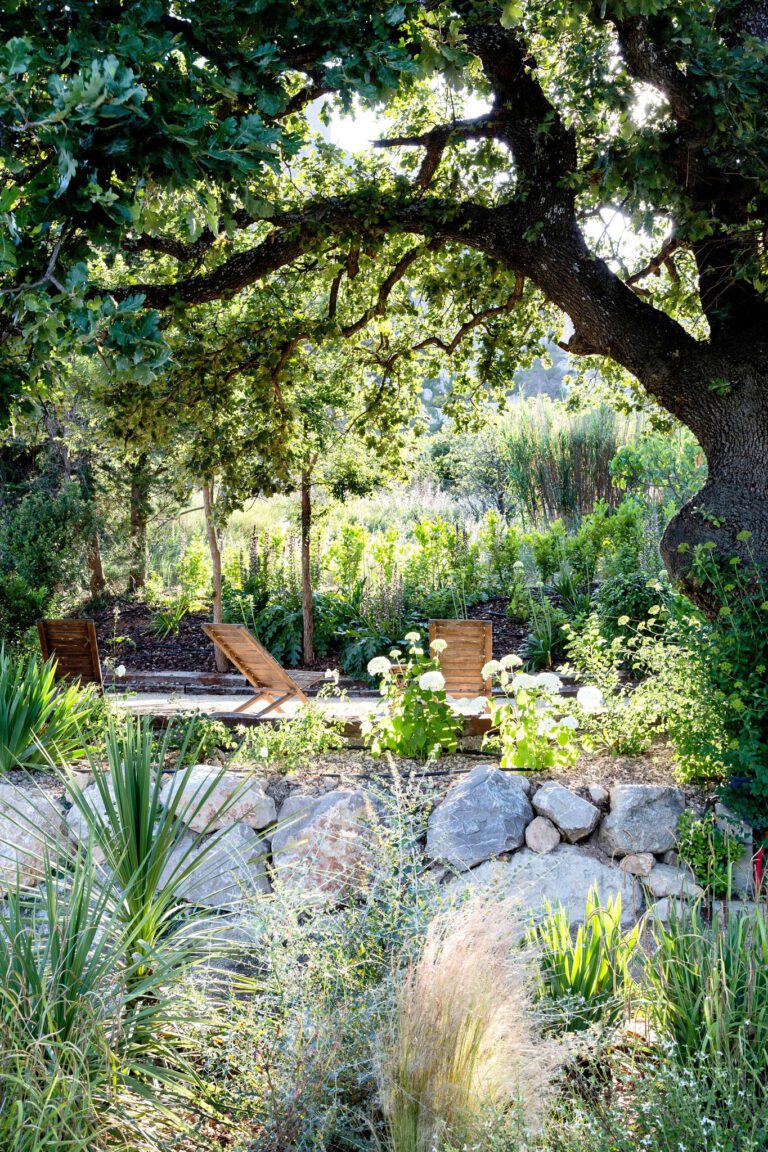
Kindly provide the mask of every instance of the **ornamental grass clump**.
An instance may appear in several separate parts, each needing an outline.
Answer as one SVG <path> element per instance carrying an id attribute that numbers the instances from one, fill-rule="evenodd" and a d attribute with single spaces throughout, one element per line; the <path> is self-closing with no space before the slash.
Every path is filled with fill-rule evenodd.
<path id="1" fill-rule="evenodd" d="M 430 646 L 433 655 L 426 654 L 421 644 L 420 634 L 414 631 L 406 634 L 407 655 L 404 661 L 400 650 L 392 649 L 389 658 L 380 655 L 368 663 L 368 675 L 380 677 L 379 691 L 384 701 L 384 708 L 365 720 L 362 727 L 363 739 L 376 757 L 388 751 L 398 756 L 420 760 L 437 759 L 442 753 L 455 751 L 461 727 L 461 720 L 456 716 L 446 698 L 445 681 L 439 665 L 439 654 L 446 648 L 446 641 L 435 639 Z"/>
<path id="2" fill-rule="evenodd" d="M 502 767 L 534 771 L 572 766 L 579 757 L 579 744 L 574 734 L 580 725 L 574 715 L 563 714 L 563 705 L 557 700 L 563 684 L 555 673 L 545 672 L 534 675 L 517 671 L 522 662 L 516 655 L 507 655 L 499 661 L 492 660 L 483 667 L 482 677 L 495 679 L 504 691 L 505 696 L 492 702 L 492 729 L 483 746 L 499 749 Z"/>
<path id="3" fill-rule="evenodd" d="M 507 902 L 490 906 L 479 900 L 434 920 L 419 956 L 409 964 L 401 978 L 389 1023 L 382 1036 L 379 1070 L 381 1102 L 392 1152 L 438 1152 L 449 1147 L 467 1147 L 481 1131 L 484 1117 L 490 1109 L 520 1109 L 528 1127 L 538 1127 L 563 1051 L 559 1044 L 545 1038 L 530 1001 L 531 953 L 511 947 L 511 940 L 524 936 L 517 909 Z"/>

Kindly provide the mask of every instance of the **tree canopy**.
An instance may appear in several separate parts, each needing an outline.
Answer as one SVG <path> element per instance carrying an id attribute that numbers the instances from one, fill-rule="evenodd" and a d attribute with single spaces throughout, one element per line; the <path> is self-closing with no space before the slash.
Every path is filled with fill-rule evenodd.
<path id="1" fill-rule="evenodd" d="M 408 329 L 400 354 L 422 357 L 426 374 L 443 353 L 460 352 L 456 398 L 508 378 L 568 316 L 568 351 L 641 388 L 696 434 L 709 460 L 708 483 L 667 530 L 666 563 L 682 573 L 691 549 L 708 541 L 768 563 L 768 407 L 765 384 L 768 192 L 768 1 L 550 0 L 372 3 L 312 0 L 56 2 L 3 0 L 0 128 L 0 324 L 6 409 L 50 382 L 59 359 L 82 347 L 101 357 L 112 383 L 150 389 L 170 369 L 179 334 L 195 311 L 252 299 L 297 270 L 318 284 L 300 333 L 376 341 L 392 309 Z M 316 121 L 363 105 L 385 109 L 388 130 L 373 152 L 351 156 L 325 139 Z M 272 349 L 284 347 L 283 325 L 298 327 L 289 302 L 269 336 Z"/>

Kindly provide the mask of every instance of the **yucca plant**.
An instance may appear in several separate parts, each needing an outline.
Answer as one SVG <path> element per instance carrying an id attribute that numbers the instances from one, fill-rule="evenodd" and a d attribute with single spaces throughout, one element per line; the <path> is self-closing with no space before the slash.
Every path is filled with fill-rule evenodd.
<path id="1" fill-rule="evenodd" d="M 657 919 L 653 922 L 654 952 L 644 968 L 647 1014 L 654 1028 L 671 1044 L 674 1057 L 681 1066 L 694 1067 L 714 1081 L 725 1078 L 751 1092 L 758 1091 L 768 1103 L 768 912 L 763 904 L 725 917 L 718 914 L 709 922 L 700 901 L 675 913 L 673 908 L 667 927 Z"/>
<path id="2" fill-rule="evenodd" d="M 73 760 L 85 754 L 86 732 L 92 719 L 102 708 L 93 690 L 57 683 L 54 678 L 55 662 L 53 658 L 43 663 L 31 655 L 26 661 L 7 652 L 4 645 L 0 645 L 0 773 L 16 767 L 44 767 L 55 761 Z"/>
<path id="3" fill-rule="evenodd" d="M 623 1009 L 623 994 L 628 981 L 628 967 L 638 941 L 638 927 L 625 932 L 621 927 L 622 905 L 620 894 L 602 905 L 594 887 L 588 894 L 585 921 L 572 937 L 569 913 L 560 905 L 548 907 L 545 919 L 531 930 L 531 936 L 539 950 L 539 999 L 550 1001 L 553 1030 L 572 1032 L 581 1031 L 600 1021 L 612 1026 L 618 1019 Z"/>
<path id="4" fill-rule="evenodd" d="M 196 721 L 188 721 L 178 733 L 170 725 L 158 741 L 148 717 L 111 717 L 107 720 L 105 732 L 107 771 L 95 762 L 91 764 L 100 804 L 92 804 L 69 771 L 61 773 L 70 799 L 78 810 L 108 871 L 115 877 L 118 913 L 131 939 L 135 936 L 140 950 L 150 965 L 157 949 L 177 936 L 183 912 L 186 920 L 190 913 L 179 891 L 216 846 L 225 829 L 215 832 L 224 814 L 237 800 L 248 779 L 232 792 L 227 802 L 208 814 L 200 832 L 186 837 L 187 826 L 206 809 L 225 769 L 213 770 L 210 779 L 190 793 L 189 782 L 194 765 L 190 753 L 196 738 Z M 188 765 L 176 772 L 176 786 L 170 798 L 161 803 L 162 775 L 172 750 L 178 763 Z"/>

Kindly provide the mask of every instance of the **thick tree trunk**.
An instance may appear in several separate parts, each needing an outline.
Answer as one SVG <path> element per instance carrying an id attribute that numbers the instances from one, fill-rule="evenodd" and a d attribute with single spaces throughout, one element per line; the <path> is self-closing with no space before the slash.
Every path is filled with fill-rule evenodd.
<path id="1" fill-rule="evenodd" d="M 147 563 L 147 529 L 151 508 L 151 478 L 148 453 L 142 453 L 130 466 L 130 518 L 128 591 L 133 592 L 140 591 L 146 583 Z"/>
<path id="2" fill-rule="evenodd" d="M 89 543 L 86 557 L 86 561 L 89 573 L 89 588 L 91 597 L 95 598 L 101 595 L 106 589 L 106 581 L 103 568 L 98 531 L 94 532 Z"/>
<path id="3" fill-rule="evenodd" d="M 747 367 L 741 359 L 731 366 L 721 366 L 718 380 L 722 382 L 722 395 L 713 390 L 706 398 L 691 399 L 688 423 L 696 434 L 707 457 L 708 477 L 704 486 L 671 520 L 662 538 L 662 553 L 668 570 L 694 602 L 711 615 L 722 605 L 713 589 L 696 581 L 695 562 L 703 548 L 722 562 L 738 556 L 745 568 L 755 566 L 768 578 L 768 383 L 765 379 L 765 370 L 757 364 Z"/>
<path id="4" fill-rule="evenodd" d="M 213 579 L 213 605 L 212 618 L 214 624 L 222 623 L 222 576 L 221 553 L 215 519 L 212 485 L 205 484 L 203 488 L 203 500 L 207 539 L 212 563 Z M 229 667 L 229 663 L 219 648 L 215 646 L 215 660 L 217 669 L 222 672 L 226 672 Z"/>
<path id="5" fill-rule="evenodd" d="M 303 635 L 303 656 L 305 664 L 313 662 L 315 658 L 314 645 L 314 608 L 311 569 L 311 535 L 312 523 L 311 478 L 309 471 L 304 469 L 301 478 L 301 568 Z"/>

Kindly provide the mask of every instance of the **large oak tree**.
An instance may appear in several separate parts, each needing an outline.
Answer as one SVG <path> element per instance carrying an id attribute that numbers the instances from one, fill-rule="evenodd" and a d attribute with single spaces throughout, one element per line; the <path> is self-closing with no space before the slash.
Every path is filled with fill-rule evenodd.
<path id="1" fill-rule="evenodd" d="M 543 335 L 553 308 L 570 318 L 569 351 L 638 382 L 648 396 L 694 432 L 708 457 L 708 481 L 667 527 L 665 561 L 684 580 L 695 546 L 712 540 L 724 554 L 747 553 L 768 569 L 768 268 L 768 1 L 552 0 L 367 3 L 362 0 L 140 0 L 0 1 L 4 47 L 0 48 L 0 238 L 2 379 L 9 409 L 30 388 L 44 387 L 53 360 L 74 345 L 92 347 L 130 387 L 150 387 L 170 355 L 167 335 L 180 311 L 229 299 L 304 259 L 309 274 L 328 268 L 328 319 L 356 332 L 385 312 L 396 284 L 411 284 L 414 298 L 457 319 L 456 335 L 473 338 L 477 366 L 487 371 L 504 369 Z M 311 129 L 319 103 L 349 109 L 354 101 L 388 105 L 392 128 L 373 157 L 351 161 Z M 353 286 L 362 261 L 381 273 L 362 310 Z M 438 337 L 420 342 L 427 353 L 450 351 L 455 342 Z M 468 94 L 484 101 L 472 116 L 464 111 Z"/>

